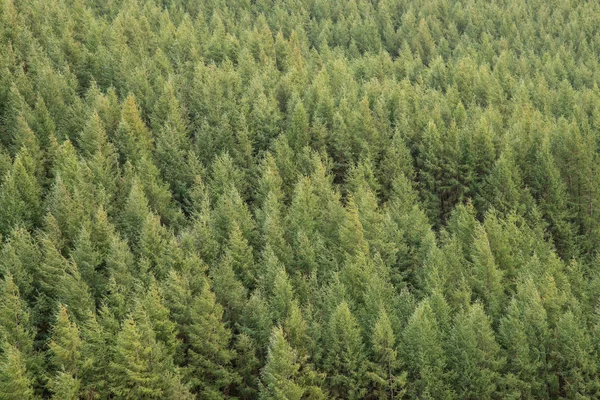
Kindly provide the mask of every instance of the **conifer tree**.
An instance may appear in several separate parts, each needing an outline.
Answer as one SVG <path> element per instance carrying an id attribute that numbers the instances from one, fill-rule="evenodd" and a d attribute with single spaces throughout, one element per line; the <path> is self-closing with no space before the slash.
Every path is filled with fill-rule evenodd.
<path id="1" fill-rule="evenodd" d="M 170 318 L 170 311 L 165 305 L 163 292 L 154 281 L 140 299 L 140 303 L 139 307 L 146 313 L 151 324 L 156 337 L 156 341 L 162 344 L 167 354 L 174 356 L 177 347 L 179 343 L 176 334 L 176 324 Z"/>
<path id="2" fill-rule="evenodd" d="M 194 185 L 191 190 L 190 197 L 189 213 L 191 214 L 191 219 L 189 235 L 190 239 L 193 243 L 199 254 L 205 262 L 210 263 L 216 261 L 219 243 L 216 240 L 214 231 L 212 229 L 212 219 L 210 205 L 210 200 L 208 194 L 200 176 L 195 179 Z"/>
<path id="3" fill-rule="evenodd" d="M 158 99 L 152 125 L 156 134 L 156 155 L 157 163 L 163 177 L 169 184 L 175 199 L 179 201 L 183 200 L 188 189 L 193 183 L 194 177 L 198 170 L 198 165 L 194 154 L 191 150 L 191 141 L 188 135 L 188 129 L 183 110 L 175 94 L 175 89 L 171 82 L 167 82 L 162 92 Z"/>
<path id="4" fill-rule="evenodd" d="M 41 212 L 41 188 L 35 177 L 34 161 L 26 150 L 22 150 L 15 158 L 12 168 L 6 174 L 3 179 L 0 189 L 0 233 L 7 236 L 15 225 L 21 225 L 26 228 L 32 228 L 38 225 Z"/>
<path id="5" fill-rule="evenodd" d="M 106 306 L 102 306 L 97 315 L 95 313 L 81 325 L 81 336 L 82 340 L 81 357 L 82 361 L 78 372 L 81 380 L 80 392 L 82 397 L 91 398 L 98 396 L 108 396 L 110 392 L 109 374 L 110 370 L 109 366 L 113 355 L 113 351 L 107 352 L 106 348 L 112 348 L 115 344 L 116 334 L 119 328 L 118 323 L 113 316 L 108 313 Z"/>
<path id="6" fill-rule="evenodd" d="M 25 355 L 29 354 L 33 349 L 33 333 L 31 328 L 28 307 L 26 303 L 21 299 L 18 288 L 14 282 L 11 275 L 8 273 L 0 283 L 0 338 L 2 342 L 15 347 L 21 351 Z"/>
<path id="7" fill-rule="evenodd" d="M 491 315 L 494 319 L 498 317 L 503 306 L 504 291 L 502 277 L 502 271 L 498 270 L 492 253 L 487 235 L 483 227 L 478 225 L 475 231 L 475 236 L 473 244 L 472 257 L 474 268 L 472 280 L 473 280 L 473 290 L 484 302 L 489 315 Z"/>
<path id="8" fill-rule="evenodd" d="M 363 398 L 367 391 L 366 373 L 365 368 L 366 355 L 361 335 L 360 327 L 351 313 L 347 303 L 343 302 L 336 307 L 331 316 L 328 324 L 326 357 L 324 361 L 324 368 L 328 374 L 327 384 L 333 396 L 354 399 Z"/>
<path id="9" fill-rule="evenodd" d="M 134 246 L 139 244 L 139 240 L 141 233 L 141 228 L 150 212 L 147 199 L 142 189 L 138 183 L 134 181 L 126 203 L 125 204 L 120 220 L 122 231 L 130 242 Z"/>
<path id="10" fill-rule="evenodd" d="M 424 300 L 417 308 L 409 320 L 402 337 L 402 358 L 406 364 L 409 380 L 406 393 L 410 396 L 416 396 L 426 398 L 452 398 L 454 395 L 448 384 L 446 368 L 447 364 L 447 357 L 443 347 L 442 334 L 429 300 Z"/>
<path id="11" fill-rule="evenodd" d="M 532 279 L 527 279 L 518 285 L 516 297 L 512 300 L 507 309 L 506 314 L 501 320 L 499 328 L 499 340 L 506 352 L 507 364 L 508 371 L 516 378 L 515 383 L 517 393 L 527 396 L 540 396 L 544 397 L 550 395 L 548 388 L 549 382 L 548 348 L 549 332 L 546 311 L 543 307 L 539 293 L 535 287 Z"/>
<path id="12" fill-rule="evenodd" d="M 44 168 L 44 154 L 41 149 L 37 138 L 27 122 L 23 116 L 19 115 L 17 118 L 13 141 L 13 153 L 16 154 L 22 149 L 26 149 L 27 153 L 31 156 L 32 162 L 32 166 L 34 169 L 36 177 L 41 184 L 45 173 Z"/>
<path id="13" fill-rule="evenodd" d="M 142 399 L 185 398 L 189 396 L 186 390 L 178 384 L 180 379 L 178 370 L 174 368 L 172 359 L 165 351 L 164 347 L 156 341 L 155 334 L 144 311 L 138 313 L 139 322 L 131 316 L 125 320 L 116 340 L 114 359 L 110 366 L 109 378 L 111 383 L 111 389 L 114 396 L 128 399 L 132 398 Z M 172 392 L 174 388 L 179 390 Z"/>
<path id="14" fill-rule="evenodd" d="M 34 284 L 33 279 L 35 271 L 41 260 L 41 256 L 40 251 L 31 234 L 25 228 L 14 228 L 4 245 L 0 254 L 0 263 L 3 275 L 11 275 L 20 292 L 24 299 L 29 300 L 33 297 Z"/>
<path id="15" fill-rule="evenodd" d="M 273 320 L 282 324 L 290 315 L 294 297 L 292 285 L 284 268 L 280 268 L 276 274 L 273 281 L 272 294 L 270 304 L 270 308 L 273 313 Z"/>
<path id="16" fill-rule="evenodd" d="M 236 353 L 236 357 L 234 361 L 234 367 L 236 372 L 240 378 L 236 386 L 235 391 L 241 399 L 250 399 L 258 397 L 259 381 L 259 369 L 261 365 L 256 354 L 256 345 L 252 339 L 245 332 L 237 335 L 234 348 Z"/>
<path id="17" fill-rule="evenodd" d="M 400 364 L 397 354 L 395 337 L 390 320 L 387 313 L 382 306 L 377 320 L 372 332 L 373 366 L 373 370 L 370 375 L 374 383 L 373 397 L 380 399 L 397 399 L 402 397 L 405 393 L 406 373 L 401 373 L 399 368 Z"/>
<path id="18" fill-rule="evenodd" d="M 94 112 L 80 134 L 78 140 L 78 144 L 82 151 L 85 161 L 91 172 L 92 179 L 97 191 L 104 191 L 105 199 L 105 206 L 109 207 L 113 206 L 110 202 L 116 194 L 117 188 L 117 184 L 116 179 L 119 174 L 118 163 L 118 154 L 113 143 L 109 141 L 102 121 L 97 112 Z"/>
<path id="19" fill-rule="evenodd" d="M 192 387 L 199 397 L 210 399 L 218 399 L 225 398 L 230 385 L 239 379 L 231 369 L 231 361 L 236 354 L 229 349 L 231 338 L 231 332 L 222 322 L 223 312 L 221 307 L 215 300 L 215 296 L 205 282 L 201 291 L 192 301 L 190 308 L 190 324 L 188 328 L 188 365 L 186 374 Z"/>
<path id="20" fill-rule="evenodd" d="M 137 163 L 141 159 L 148 156 L 153 148 L 153 142 L 151 134 L 141 117 L 139 109 L 134 95 L 130 94 L 123 103 L 121 114 L 121 119 L 118 129 L 116 133 L 115 142 L 120 154 L 122 164 L 127 160 Z"/>
<path id="21" fill-rule="evenodd" d="M 217 300 L 224 310 L 224 319 L 230 322 L 234 322 L 239 320 L 247 298 L 247 290 L 237 277 L 233 269 L 233 261 L 230 256 L 226 255 L 214 268 L 210 270 L 211 284 Z"/>
<path id="22" fill-rule="evenodd" d="M 16 346 L 12 345 L 4 344 L 2 361 L 0 364 L 0 397 L 10 400 L 22 399 L 27 400 L 36 399 L 32 386 L 32 381 L 28 375 L 26 364 L 23 353 Z"/>
<path id="23" fill-rule="evenodd" d="M 594 396 L 598 389 L 596 381 L 589 376 L 597 370 L 597 361 L 593 355 L 592 345 L 586 329 L 573 312 L 569 310 L 561 316 L 556 326 L 550 355 L 553 360 L 553 368 L 558 374 L 558 384 L 557 393 L 552 394 L 563 397 Z"/>
<path id="24" fill-rule="evenodd" d="M 262 380 L 263 384 L 260 394 L 260 399 L 280 399 L 299 400 L 302 398 L 304 391 L 303 387 L 297 382 L 300 366 L 297 360 L 297 354 L 285 339 L 283 331 L 280 327 L 275 327 L 272 332 L 269 345 L 269 349 L 266 364 L 262 372 Z"/>
<path id="25" fill-rule="evenodd" d="M 233 220 L 231 227 L 227 244 L 226 244 L 224 257 L 231 261 L 232 266 L 239 280 L 243 283 L 246 288 L 252 288 L 255 286 L 256 278 L 256 269 L 252 252 L 252 248 L 249 246 L 248 241 L 244 236 L 237 223 Z"/>
<path id="26" fill-rule="evenodd" d="M 51 381 L 49 385 L 53 393 L 53 398 L 72 399 L 77 399 L 80 385 L 80 380 L 78 376 L 81 361 L 82 351 L 82 341 L 77 325 L 70 320 L 67 309 L 61 305 L 59 311 L 58 316 L 51 335 L 52 339 L 49 345 L 49 348 L 52 356 L 50 361 L 56 370 L 56 374 Z"/>
<path id="27" fill-rule="evenodd" d="M 500 385 L 500 372 L 502 365 L 502 360 L 499 355 L 500 347 L 495 341 L 494 335 L 489 318 L 485 313 L 481 304 L 476 303 L 460 313 L 455 319 L 448 341 L 448 362 L 453 374 L 452 380 L 455 391 L 460 398 L 493 398 Z"/>

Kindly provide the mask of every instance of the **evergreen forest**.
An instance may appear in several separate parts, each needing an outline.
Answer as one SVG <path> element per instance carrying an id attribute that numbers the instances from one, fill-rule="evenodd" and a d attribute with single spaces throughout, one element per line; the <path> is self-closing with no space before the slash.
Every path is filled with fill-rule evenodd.
<path id="1" fill-rule="evenodd" d="M 587 399 L 600 397 L 600 1 L 573 0 L 0 0 L 0 400 L 198 400 Z"/>

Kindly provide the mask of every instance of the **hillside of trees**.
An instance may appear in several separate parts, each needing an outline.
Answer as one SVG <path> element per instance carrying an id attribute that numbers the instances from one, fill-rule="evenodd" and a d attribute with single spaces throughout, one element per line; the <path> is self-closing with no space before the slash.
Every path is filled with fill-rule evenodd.
<path id="1" fill-rule="evenodd" d="M 336 399 L 599 399 L 600 393 L 600 2 L 575 0 L 0 0 L 0 400 L 207 399 L 315 400 Z"/>

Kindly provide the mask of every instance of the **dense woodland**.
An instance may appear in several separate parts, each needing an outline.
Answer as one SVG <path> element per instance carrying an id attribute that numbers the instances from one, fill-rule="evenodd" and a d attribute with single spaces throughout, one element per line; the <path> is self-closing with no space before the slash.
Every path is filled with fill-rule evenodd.
<path id="1" fill-rule="evenodd" d="M 600 64 L 600 2 L 577 0 L 111 0 L 0 0 L 0 399 L 241 399 L 588 399 L 600 397 Z"/>

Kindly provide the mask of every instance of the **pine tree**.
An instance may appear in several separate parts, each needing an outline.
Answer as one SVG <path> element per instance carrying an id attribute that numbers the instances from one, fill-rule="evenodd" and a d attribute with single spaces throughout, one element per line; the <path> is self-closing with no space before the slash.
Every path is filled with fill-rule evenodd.
<path id="1" fill-rule="evenodd" d="M 210 193 L 214 196 L 213 200 L 217 200 L 233 187 L 242 197 L 246 196 L 247 183 L 245 175 L 243 171 L 235 165 L 233 158 L 227 152 L 221 155 L 216 157 L 212 164 L 212 173 L 210 183 Z"/>
<path id="2" fill-rule="evenodd" d="M 177 325 L 171 320 L 170 311 L 165 305 L 163 292 L 155 282 L 151 282 L 150 286 L 139 300 L 140 302 L 139 306 L 147 315 L 156 337 L 156 341 L 162 345 L 168 355 L 173 356 L 179 344 L 176 333 Z"/>
<path id="3" fill-rule="evenodd" d="M 216 241 L 215 234 L 212 229 L 212 224 L 210 204 L 210 200 L 204 184 L 200 176 L 197 176 L 195 180 L 194 185 L 190 191 L 190 203 L 188 209 L 189 214 L 191 214 L 191 221 L 189 231 L 189 239 L 193 244 L 195 249 L 205 262 L 210 263 L 216 261 L 219 248 L 219 243 Z"/>
<path id="4" fill-rule="evenodd" d="M 271 330 L 273 326 L 273 316 L 267 299 L 264 293 L 259 290 L 255 290 L 250 296 L 243 309 L 239 320 L 240 330 L 250 336 L 256 344 L 256 354 L 263 363 L 268 351 L 268 347 Z"/>
<path id="5" fill-rule="evenodd" d="M 73 260 L 78 267 L 82 280 L 87 284 L 94 299 L 98 302 L 105 290 L 105 286 L 104 277 L 101 270 L 104 262 L 103 256 L 96 245 L 92 244 L 92 233 L 90 227 L 84 225 L 75 239 L 73 250 L 71 254 Z"/>
<path id="6" fill-rule="evenodd" d="M 235 231 L 234 224 L 237 224 L 240 231 L 245 239 L 250 245 L 254 246 L 256 242 L 255 222 L 253 219 L 247 204 L 242 198 L 237 189 L 231 184 L 217 201 L 210 219 L 211 224 L 210 227 L 217 242 L 223 247 L 231 234 Z"/>
<path id="7" fill-rule="evenodd" d="M 392 266 L 392 277 L 394 284 L 399 285 L 405 280 L 414 285 L 417 279 L 418 272 L 428 256 L 431 249 L 435 244 L 435 238 L 424 211 L 420 207 L 417 202 L 417 194 L 411 183 L 403 174 L 402 175 L 392 182 L 392 190 L 389 201 L 385 204 L 385 212 L 389 218 L 392 232 L 390 235 L 393 242 L 397 244 L 398 251 L 396 255 L 396 261 Z"/>
<path id="8" fill-rule="evenodd" d="M 401 133 L 397 130 L 393 136 L 391 145 L 384 149 L 384 157 L 377 171 L 379 180 L 382 184 L 383 193 L 385 199 L 389 198 L 392 188 L 394 180 L 398 179 L 402 176 L 412 179 L 414 175 L 413 160 L 409 150 Z"/>
<path id="9" fill-rule="evenodd" d="M 113 348 L 119 328 L 118 323 L 104 305 L 99 309 L 98 314 L 94 314 L 81 325 L 81 336 L 82 340 L 81 357 L 82 361 L 78 372 L 81 382 L 80 390 L 81 396 L 86 398 L 103 397 L 108 397 L 110 392 L 109 374 L 110 370 L 109 366 L 113 355 Z M 63 377 L 68 383 L 73 381 L 72 377 L 69 379 Z M 108 347 L 112 351 L 105 351 Z"/>
<path id="10" fill-rule="evenodd" d="M 183 110 L 176 96 L 172 82 L 166 82 L 162 95 L 158 99 L 155 112 L 152 119 L 153 129 L 156 133 L 156 155 L 157 163 L 163 177 L 169 184 L 175 199 L 181 202 L 185 197 L 186 192 L 193 183 L 195 175 L 198 171 L 198 165 L 194 154 L 191 150 L 191 141 L 188 134 L 188 129 Z"/>
<path id="11" fill-rule="evenodd" d="M 54 225 L 52 228 L 61 239 L 55 243 L 61 251 L 71 246 L 81 228 L 82 223 L 88 222 L 89 217 L 86 213 L 85 206 L 91 206 L 91 201 L 78 195 L 79 191 L 76 191 L 72 185 L 70 188 L 60 174 L 57 174 L 55 178 L 49 194 L 46 199 L 46 204 L 49 212 L 46 216 L 44 221 L 46 225 Z M 45 231 L 50 231 L 51 227 L 45 227 Z"/>
<path id="12" fill-rule="evenodd" d="M 257 273 L 251 246 L 249 245 L 248 241 L 244 236 L 237 223 L 233 220 L 231 227 L 227 244 L 226 244 L 224 257 L 231 261 L 234 270 L 239 280 L 243 283 L 246 288 L 253 288 L 255 285 Z"/>
<path id="13" fill-rule="evenodd" d="M 367 255 L 369 254 L 369 246 L 364 236 L 363 226 L 359 218 L 357 207 L 352 196 L 350 196 L 346 210 L 346 215 L 340 226 L 340 247 L 346 254 L 353 255 L 360 253 Z"/>
<path id="14" fill-rule="evenodd" d="M 102 121 L 97 112 L 94 112 L 79 136 L 77 145 L 81 148 L 85 161 L 91 172 L 92 179 L 97 191 L 104 191 L 105 201 L 105 206 L 112 207 L 110 200 L 113 200 L 117 190 L 117 184 L 116 180 L 119 174 L 118 163 L 118 154 L 114 145 L 109 140 Z"/>
<path id="15" fill-rule="evenodd" d="M 269 246 L 275 253 L 277 257 L 285 263 L 291 262 L 291 249 L 285 238 L 285 232 L 283 224 L 283 201 L 284 197 L 283 188 L 283 182 L 274 159 L 271 153 L 267 153 L 262 164 L 262 171 L 257 190 L 257 195 L 260 207 L 256 212 L 256 218 L 265 246 Z"/>
<path id="16" fill-rule="evenodd" d="M 256 345 L 252 339 L 246 333 L 242 333 L 236 336 L 235 347 L 236 357 L 234 361 L 235 372 L 239 375 L 240 379 L 236 386 L 235 392 L 240 399 L 250 399 L 257 398 L 259 385 L 259 371 L 261 364 L 258 359 L 256 353 Z"/>
<path id="17" fill-rule="evenodd" d="M 25 149 L 32 159 L 32 166 L 35 172 L 36 177 L 40 183 L 45 174 L 44 167 L 44 154 L 40 147 L 38 139 L 23 116 L 19 115 L 17 118 L 13 141 L 13 153 L 16 154 L 23 149 Z"/>
<path id="18" fill-rule="evenodd" d="M 131 245 L 136 246 L 139 244 L 139 240 L 141 233 L 141 228 L 150 212 L 149 208 L 148 201 L 140 185 L 135 181 L 134 181 L 120 218 L 121 230 L 125 236 L 129 241 Z"/>
<path id="19" fill-rule="evenodd" d="M 528 206 L 533 200 L 527 190 L 521 190 L 524 185 L 518 168 L 515 164 L 514 157 L 508 148 L 499 157 L 490 173 L 486 178 L 481 191 L 485 204 L 484 208 L 492 207 L 502 213 L 506 214 L 512 211 L 518 211 L 522 212 L 527 211 L 523 208 Z"/>
<path id="20" fill-rule="evenodd" d="M 50 385 L 51 389 L 53 393 L 52 398 L 53 399 L 77 400 L 79 397 L 78 393 L 80 389 L 80 384 L 79 380 L 75 379 L 71 374 L 61 371 L 55 376 Z"/>
<path id="21" fill-rule="evenodd" d="M 4 245 L 0 254 L 0 264 L 2 272 L 4 276 L 11 275 L 20 292 L 24 299 L 29 300 L 33 298 L 34 283 L 33 280 L 34 273 L 41 261 L 41 256 L 40 251 L 31 234 L 25 228 L 14 228 Z"/>
<path id="22" fill-rule="evenodd" d="M 166 277 L 170 269 L 179 265 L 182 257 L 180 249 L 173 234 L 166 227 L 160 223 L 160 218 L 150 212 L 146 217 L 141 227 L 138 246 L 139 257 L 147 262 L 149 271 L 160 281 Z"/>
<path id="23" fill-rule="evenodd" d="M 122 329 L 117 338 L 114 361 L 111 365 L 112 372 L 110 376 L 112 383 L 112 391 L 114 395 L 123 398 L 142 398 L 146 399 L 161 398 L 163 394 L 163 389 L 160 384 L 160 372 L 153 368 L 153 361 L 161 355 L 155 354 L 160 350 L 156 347 L 152 333 L 148 331 L 148 326 L 139 327 L 132 316 L 124 321 Z"/>

